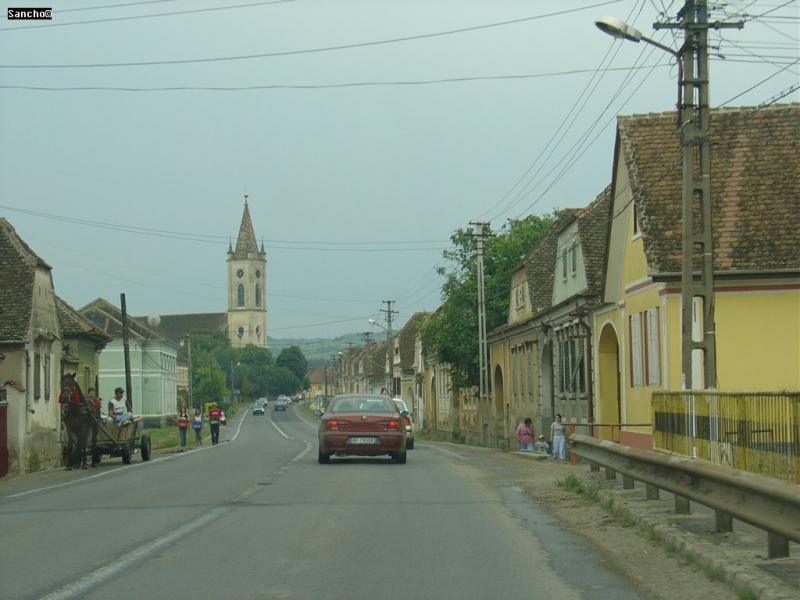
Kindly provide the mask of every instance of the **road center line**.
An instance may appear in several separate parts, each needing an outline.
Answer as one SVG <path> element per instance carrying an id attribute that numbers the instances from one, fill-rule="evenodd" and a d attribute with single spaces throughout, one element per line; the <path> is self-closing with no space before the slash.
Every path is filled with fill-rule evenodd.
<path id="1" fill-rule="evenodd" d="M 195 530 L 208 524 L 229 509 L 225 507 L 218 507 L 165 535 L 151 542 L 145 544 L 89 574 L 81 578 L 77 581 L 61 588 L 43 597 L 42 600 L 66 600 L 72 598 L 84 596 L 88 590 L 115 576 L 118 572 L 129 568 L 133 562 L 145 558 L 161 548 L 170 544 Z"/>
<path id="2" fill-rule="evenodd" d="M 271 413 L 270 416 L 270 422 L 275 429 L 285 438 L 288 439 L 293 440 L 296 439 L 290 436 L 289 436 L 281 430 L 273 420 Z"/>

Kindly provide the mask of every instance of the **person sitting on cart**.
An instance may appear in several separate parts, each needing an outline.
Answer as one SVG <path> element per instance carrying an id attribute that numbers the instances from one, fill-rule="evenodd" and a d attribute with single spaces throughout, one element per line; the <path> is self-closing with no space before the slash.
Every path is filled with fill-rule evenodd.
<path id="1" fill-rule="evenodd" d="M 117 387 L 114 392 L 115 395 L 113 399 L 109 401 L 108 412 L 111 422 L 121 425 L 126 422 L 133 419 L 133 415 L 129 412 L 128 412 L 126 403 L 123 399 L 124 391 L 121 387 Z"/>

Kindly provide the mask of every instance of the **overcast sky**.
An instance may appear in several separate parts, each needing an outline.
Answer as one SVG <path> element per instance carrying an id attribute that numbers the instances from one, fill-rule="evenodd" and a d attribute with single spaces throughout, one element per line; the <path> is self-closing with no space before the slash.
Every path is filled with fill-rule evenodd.
<path id="1" fill-rule="evenodd" d="M 669 0 L 517 0 L 299 0 L 269 3 L 252 0 L 83 0 L 42 3 L 53 8 L 53 21 L 0 21 L 0 212 L 52 267 L 56 291 L 77 308 L 101 295 L 117 304 L 122 290 L 134 315 L 225 311 L 227 236 L 236 236 L 247 192 L 256 233 L 267 245 L 268 334 L 274 337 L 318 337 L 365 330 L 385 299 L 397 300 L 400 325 L 414 312 L 438 307 L 440 281 L 433 271 L 452 231 L 480 217 L 499 227 L 507 218 L 588 204 L 611 179 L 615 115 L 671 110 L 675 104 L 677 74 L 668 54 L 646 45 L 615 41 L 595 28 L 594 19 L 614 14 L 674 48 L 682 33 L 652 30 L 662 11 L 672 16 L 682 3 Z M 742 30 L 728 30 L 711 66 L 711 102 L 714 107 L 753 87 L 728 105 L 756 105 L 798 83 L 798 2 L 730 0 L 725 9 L 732 20 L 742 10 L 753 17 Z M 261 89 L 140 91 L 144 88 L 298 86 Z M 30 90 L 7 86 L 127 88 L 118 90 Z M 114 228 L 65 222 L 52 216 L 112 224 Z M 144 228 L 191 235 L 145 235 Z M 469 81 L 401 84 L 476 77 Z M 780 101 L 799 101 L 797 91 Z"/>

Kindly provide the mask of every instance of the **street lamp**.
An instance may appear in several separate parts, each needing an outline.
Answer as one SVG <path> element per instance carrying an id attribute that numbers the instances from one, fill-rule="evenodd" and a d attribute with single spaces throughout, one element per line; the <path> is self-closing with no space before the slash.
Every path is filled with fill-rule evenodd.
<path id="1" fill-rule="evenodd" d="M 637 43 L 642 41 L 659 48 L 678 58 L 680 54 L 675 50 L 652 39 L 645 36 L 638 30 L 619 19 L 609 16 L 599 18 L 595 21 L 595 25 L 603 32 L 615 38 L 630 41 Z"/>
<path id="2" fill-rule="evenodd" d="M 238 362 L 234 365 L 231 360 L 231 370 L 230 368 L 231 376 L 231 399 L 234 403 L 236 400 L 236 396 L 237 396 L 235 388 L 235 369 L 241 365 L 241 362 Z"/>

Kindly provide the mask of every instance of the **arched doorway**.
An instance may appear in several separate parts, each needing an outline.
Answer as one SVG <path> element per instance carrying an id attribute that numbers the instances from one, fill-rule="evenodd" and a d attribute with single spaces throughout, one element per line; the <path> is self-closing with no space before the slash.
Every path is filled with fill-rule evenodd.
<path id="1" fill-rule="evenodd" d="M 601 423 L 612 423 L 617 424 L 621 422 L 621 407 L 619 371 L 619 347 L 617 335 L 612 325 L 608 322 L 601 330 L 598 347 L 598 379 L 597 383 L 598 397 L 598 411 L 597 420 Z M 619 439 L 619 430 L 611 432 L 611 428 L 601 427 L 596 436 L 606 439 Z"/>

